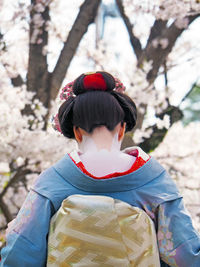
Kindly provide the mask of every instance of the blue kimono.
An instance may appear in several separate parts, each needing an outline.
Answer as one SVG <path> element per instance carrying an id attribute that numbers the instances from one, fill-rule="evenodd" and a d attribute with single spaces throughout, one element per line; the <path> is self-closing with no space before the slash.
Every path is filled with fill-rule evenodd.
<path id="1" fill-rule="evenodd" d="M 200 267 L 200 236 L 193 227 L 191 219 L 184 207 L 182 198 L 175 184 L 160 164 L 152 157 L 139 169 L 129 174 L 107 179 L 94 179 L 83 173 L 67 154 L 61 160 L 41 174 L 32 188 L 25 201 L 17 217 L 11 224 L 8 230 L 6 247 L 2 249 L 2 259 L 0 267 L 41 267 L 46 265 L 47 251 L 47 241 L 51 217 L 56 213 L 64 199 L 71 195 L 77 194 L 88 195 L 99 195 L 108 196 L 128 203 L 133 206 L 143 209 L 151 217 L 154 222 L 157 234 L 158 244 L 161 261 L 161 266 Z"/>

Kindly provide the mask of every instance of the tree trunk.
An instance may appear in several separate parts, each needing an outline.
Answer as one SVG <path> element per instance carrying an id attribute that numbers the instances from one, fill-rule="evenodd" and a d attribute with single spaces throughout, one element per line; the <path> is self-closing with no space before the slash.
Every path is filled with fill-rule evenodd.
<path id="1" fill-rule="evenodd" d="M 49 99 L 49 92 L 48 94 L 49 89 L 48 87 L 49 77 L 47 61 L 47 56 L 44 52 L 44 48 L 48 43 L 48 32 L 46 29 L 46 25 L 50 18 L 49 15 L 49 6 L 44 4 L 45 10 L 41 13 L 36 12 L 34 8 L 37 3 L 37 0 L 32 0 L 32 4 L 33 6 L 31 12 L 30 32 L 29 35 L 29 58 L 28 62 L 27 85 L 27 90 L 36 93 L 35 97 L 41 101 L 45 107 L 48 107 Z M 41 16 L 41 20 L 43 20 L 42 26 L 38 26 L 34 20 L 34 16 Z"/>
<path id="2" fill-rule="evenodd" d="M 94 21 L 99 5 L 101 1 L 97 0 L 89 1 L 91 0 L 85 0 L 81 6 L 79 12 L 70 32 L 65 42 L 62 50 L 59 56 L 55 67 L 52 73 L 48 72 L 47 56 L 45 52 L 45 48 L 48 44 L 48 33 L 46 29 L 47 22 L 50 20 L 49 13 L 49 4 L 44 4 L 45 9 L 42 13 L 38 13 L 35 9 L 35 4 L 37 4 L 37 0 L 32 0 L 33 7 L 31 11 L 30 36 L 29 53 L 28 69 L 27 80 L 27 90 L 35 93 L 34 98 L 38 98 L 49 111 L 51 101 L 55 99 L 59 91 L 60 87 L 67 72 L 67 70 L 75 54 L 79 44 L 83 36 L 86 32 L 90 24 Z M 43 24 L 39 26 L 34 22 L 35 15 L 41 15 L 42 21 L 43 19 Z M 31 106 L 26 106 L 23 113 L 28 115 L 30 114 L 34 115 L 34 111 L 29 107 Z M 47 126 L 48 112 L 44 119 Z"/>

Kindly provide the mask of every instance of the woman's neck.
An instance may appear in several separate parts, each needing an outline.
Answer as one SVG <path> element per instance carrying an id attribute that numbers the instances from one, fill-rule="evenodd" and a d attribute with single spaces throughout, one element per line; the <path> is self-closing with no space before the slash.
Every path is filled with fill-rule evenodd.
<path id="1" fill-rule="evenodd" d="M 103 150 L 106 150 L 110 152 L 114 150 L 115 151 L 120 151 L 121 143 L 122 142 L 118 141 L 118 133 L 112 132 L 108 130 L 105 126 L 101 126 L 103 127 L 99 127 L 93 130 L 92 134 L 88 135 L 84 135 L 82 141 L 80 145 L 79 143 L 79 148 L 81 153 L 96 152 Z"/>
<path id="2" fill-rule="evenodd" d="M 87 171 L 94 175 L 98 177 L 104 176 L 111 173 L 127 171 L 131 167 L 135 160 L 135 157 L 130 156 L 120 151 L 121 143 L 118 139 L 118 131 L 114 132 L 110 132 L 106 127 L 99 127 L 95 129 L 91 135 L 84 135 L 81 144 L 79 145 L 80 153 L 80 157 Z"/>

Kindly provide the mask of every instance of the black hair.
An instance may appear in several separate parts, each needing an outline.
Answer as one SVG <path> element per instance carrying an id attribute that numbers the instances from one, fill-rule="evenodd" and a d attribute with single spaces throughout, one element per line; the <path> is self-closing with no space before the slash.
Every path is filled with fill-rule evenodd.
<path id="1" fill-rule="evenodd" d="M 76 97 L 71 97 L 64 102 L 59 109 L 58 116 L 59 121 L 60 125 L 63 135 L 69 138 L 74 138 L 73 126 L 80 127 L 90 134 L 97 126 L 106 126 L 108 130 L 112 131 L 118 123 L 126 122 L 126 131 L 132 130 L 136 123 L 137 113 L 135 104 L 132 99 L 123 93 L 120 93 L 112 90 L 115 88 L 115 83 L 113 84 L 114 78 L 108 73 L 103 73 L 103 77 L 106 81 L 106 85 L 107 87 L 106 91 L 98 90 L 88 90 L 84 88 L 84 75 L 79 76 L 74 83 L 73 88 L 74 93 L 76 93 Z M 109 80 L 109 74 L 111 78 Z"/>

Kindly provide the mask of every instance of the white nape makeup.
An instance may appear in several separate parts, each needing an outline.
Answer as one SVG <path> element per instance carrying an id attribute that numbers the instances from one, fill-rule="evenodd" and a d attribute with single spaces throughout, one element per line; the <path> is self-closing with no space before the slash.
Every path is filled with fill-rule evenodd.
<path id="1" fill-rule="evenodd" d="M 122 138 L 119 138 L 119 126 L 115 128 L 112 132 L 108 130 L 105 126 L 103 126 L 95 128 L 91 134 L 83 134 L 82 136 L 82 140 L 79 144 L 79 149 L 81 153 L 86 153 L 90 151 L 93 151 L 98 152 L 101 150 L 109 150 L 107 151 L 116 150 L 120 150 Z"/>
<path id="2" fill-rule="evenodd" d="M 97 177 L 105 176 L 106 175 L 117 172 L 123 172 L 128 170 L 132 166 L 135 161 L 135 157 L 131 156 L 120 151 L 121 144 L 125 127 L 122 127 L 121 124 L 118 124 L 113 131 L 109 131 L 105 126 L 98 127 L 90 134 L 82 135 L 82 139 L 79 143 L 80 157 L 81 160 L 88 172 L 92 174 Z"/>

